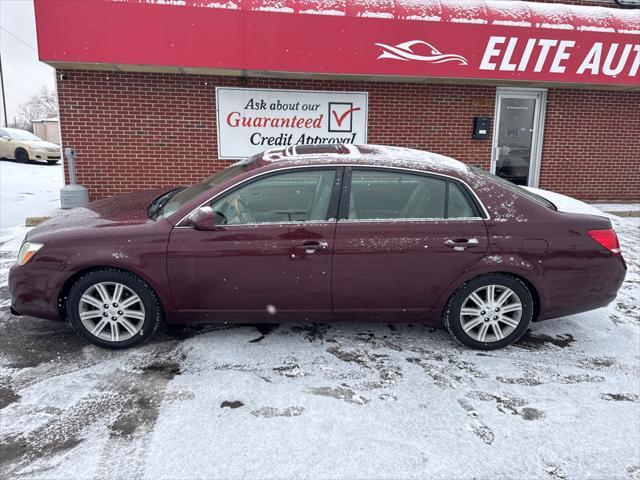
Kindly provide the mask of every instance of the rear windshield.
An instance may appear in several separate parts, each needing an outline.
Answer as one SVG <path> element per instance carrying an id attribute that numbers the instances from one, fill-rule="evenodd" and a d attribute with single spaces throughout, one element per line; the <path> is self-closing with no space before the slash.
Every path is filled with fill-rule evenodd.
<path id="1" fill-rule="evenodd" d="M 505 179 L 490 173 L 480 168 L 474 166 L 470 166 L 471 171 L 476 174 L 483 177 L 488 178 L 516 193 L 526 197 L 551 210 L 557 210 L 556 206 L 551 202 L 544 198 L 513 183 Z"/>

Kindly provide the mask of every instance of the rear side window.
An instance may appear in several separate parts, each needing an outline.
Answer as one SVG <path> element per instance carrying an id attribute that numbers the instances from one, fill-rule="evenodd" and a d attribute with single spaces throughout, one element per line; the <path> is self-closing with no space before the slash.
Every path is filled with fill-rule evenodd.
<path id="1" fill-rule="evenodd" d="M 464 194 L 456 184 L 443 179 L 420 175 L 390 171 L 354 169 L 351 175 L 351 186 L 349 199 L 348 220 L 392 220 L 435 219 L 473 217 L 477 215 Z"/>
<path id="2" fill-rule="evenodd" d="M 453 182 L 448 182 L 449 189 L 448 191 L 447 218 L 466 218 L 475 217 L 476 213 L 458 185 Z"/>

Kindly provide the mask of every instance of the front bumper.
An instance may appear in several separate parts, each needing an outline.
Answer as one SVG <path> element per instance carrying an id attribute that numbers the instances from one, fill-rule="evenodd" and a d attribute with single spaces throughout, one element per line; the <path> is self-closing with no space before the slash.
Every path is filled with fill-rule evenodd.
<path id="1" fill-rule="evenodd" d="M 8 287 L 11 298 L 11 311 L 18 314 L 53 320 L 61 320 L 58 304 L 59 295 L 65 282 L 70 273 L 51 269 L 35 268 L 28 264 L 24 266 L 14 265 L 9 269 Z"/>
<path id="2" fill-rule="evenodd" d="M 30 158 L 33 160 L 40 161 L 58 161 L 61 159 L 61 155 L 57 153 L 47 152 L 35 152 L 30 154 Z"/>

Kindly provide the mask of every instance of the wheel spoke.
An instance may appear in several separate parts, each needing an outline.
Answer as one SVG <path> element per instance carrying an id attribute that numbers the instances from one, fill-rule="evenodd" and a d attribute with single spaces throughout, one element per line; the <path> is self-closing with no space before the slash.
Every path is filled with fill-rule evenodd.
<path id="1" fill-rule="evenodd" d="M 103 302 L 101 302 L 97 299 L 94 297 L 86 293 L 82 296 L 80 301 L 98 308 L 102 309 L 103 307 Z"/>
<path id="2" fill-rule="evenodd" d="M 510 289 L 506 288 L 500 295 L 496 301 L 497 306 L 502 306 L 506 301 L 513 293 Z"/>
<path id="3" fill-rule="evenodd" d="M 123 313 L 122 317 L 126 318 L 130 318 L 138 320 L 144 320 L 145 318 L 145 313 L 140 311 L 128 310 L 124 310 Z"/>
<path id="4" fill-rule="evenodd" d="M 112 298 L 113 302 L 117 303 L 120 302 L 120 299 L 124 290 L 124 286 L 123 285 L 119 283 L 115 285 L 113 297 Z"/>
<path id="5" fill-rule="evenodd" d="M 80 313 L 80 318 L 83 320 L 98 318 L 103 316 L 101 312 L 102 311 L 94 310 L 89 310 L 91 311 L 87 311 Z"/>
<path id="6" fill-rule="evenodd" d="M 468 308 L 462 308 L 460 314 L 461 312 L 461 315 L 475 316 L 479 316 L 482 309 L 478 308 L 470 308 L 466 307 Z"/>
<path id="7" fill-rule="evenodd" d="M 497 340 L 503 339 L 504 338 L 502 330 L 497 321 L 492 324 L 492 328 Z"/>
<path id="8" fill-rule="evenodd" d="M 97 291 L 101 298 L 103 303 L 110 303 L 111 299 L 111 298 L 104 284 L 103 283 L 99 283 L 95 285 L 96 292 Z"/>
<path id="9" fill-rule="evenodd" d="M 482 308 L 485 304 L 485 302 L 481 299 L 477 293 L 478 292 L 473 292 L 469 297 L 478 307 Z"/>
<path id="10" fill-rule="evenodd" d="M 514 312 L 522 310 L 522 306 L 519 302 L 517 303 L 513 303 L 506 306 L 501 309 L 502 314 Z"/>
<path id="11" fill-rule="evenodd" d="M 119 323 L 129 332 L 131 336 L 133 336 L 137 333 L 137 329 L 127 320 L 125 318 L 120 318 Z"/>
<path id="12" fill-rule="evenodd" d="M 111 324 L 111 340 L 114 341 L 119 341 L 119 332 L 118 323 L 114 322 L 112 323 Z"/>
<path id="13" fill-rule="evenodd" d="M 483 342 L 484 342 L 486 337 L 487 331 L 489 327 L 489 323 L 483 323 L 478 333 L 477 340 Z"/>
<path id="14" fill-rule="evenodd" d="M 132 295 L 132 296 L 128 298 L 121 302 L 120 307 L 124 309 L 128 308 L 136 303 L 140 302 L 140 298 L 136 295 Z"/>
<path id="15" fill-rule="evenodd" d="M 92 334 L 97 336 L 103 331 L 105 327 L 108 323 L 108 320 L 104 319 L 101 320 L 101 321 L 96 324 L 96 325 L 91 331 Z"/>
<path id="16" fill-rule="evenodd" d="M 463 326 L 463 330 L 467 333 L 479 325 L 479 324 L 483 323 L 483 319 L 480 317 L 476 317 Z"/>
<path id="17" fill-rule="evenodd" d="M 495 285 L 488 285 L 486 288 L 486 299 L 487 303 L 492 302 L 495 300 Z"/>
<path id="18" fill-rule="evenodd" d="M 503 323 L 511 327 L 516 328 L 519 323 L 520 322 L 516 320 L 504 315 L 501 315 L 498 321 Z"/>

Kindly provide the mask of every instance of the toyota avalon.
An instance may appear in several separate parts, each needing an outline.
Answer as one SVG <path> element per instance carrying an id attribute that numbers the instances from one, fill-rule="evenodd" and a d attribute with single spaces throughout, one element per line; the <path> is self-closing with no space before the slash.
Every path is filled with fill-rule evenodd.
<path id="1" fill-rule="evenodd" d="M 364 320 L 442 323 L 458 341 L 469 347 L 488 350 L 507 346 L 520 338 L 532 321 L 555 318 L 602 307 L 613 301 L 627 271 L 614 229 L 606 216 L 565 211 L 565 197 L 522 188 L 479 169 L 436 154 L 395 147 L 337 145 L 291 147 L 268 151 L 233 165 L 192 186 L 136 193 L 100 200 L 52 218 L 27 234 L 9 278 L 12 313 L 70 322 L 81 337 L 103 347 L 124 348 L 145 343 L 162 323 Z"/>

